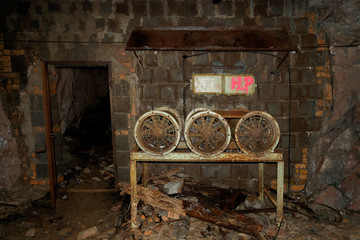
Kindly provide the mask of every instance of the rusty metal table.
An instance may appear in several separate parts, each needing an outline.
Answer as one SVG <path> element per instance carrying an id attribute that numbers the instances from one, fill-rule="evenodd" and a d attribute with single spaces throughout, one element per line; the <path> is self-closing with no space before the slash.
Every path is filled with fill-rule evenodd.
<path id="1" fill-rule="evenodd" d="M 199 156 L 189 151 L 183 150 L 178 150 L 165 155 L 158 156 L 150 155 L 141 151 L 134 151 L 130 152 L 130 172 L 131 194 L 131 222 L 132 228 L 138 228 L 137 215 L 137 206 L 139 200 L 137 196 L 137 162 L 141 162 L 143 165 L 143 179 L 146 184 L 148 180 L 149 163 L 154 162 L 158 163 L 162 162 L 171 163 L 258 163 L 259 169 L 259 196 L 260 200 L 264 200 L 264 163 L 277 163 L 277 188 L 276 211 L 276 221 L 279 225 L 283 217 L 283 194 L 284 172 L 284 162 L 282 153 L 269 153 L 259 157 L 253 156 L 239 152 L 224 152 L 218 155 L 210 157 L 205 157 Z"/>

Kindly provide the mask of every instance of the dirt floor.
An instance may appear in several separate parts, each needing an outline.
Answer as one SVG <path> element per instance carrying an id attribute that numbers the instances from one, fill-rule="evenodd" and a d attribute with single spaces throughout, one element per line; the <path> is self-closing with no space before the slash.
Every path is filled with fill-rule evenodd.
<path id="1" fill-rule="evenodd" d="M 163 210 L 139 203 L 138 219 L 141 224 L 138 229 L 131 229 L 129 222 L 130 218 L 129 195 L 125 194 L 121 196 L 119 192 L 101 192 L 95 193 L 73 192 L 59 192 L 57 196 L 56 212 L 52 210 L 48 195 L 30 203 L 17 206 L 1 206 L 0 233 L 0 240 L 12 240 L 35 239 L 39 240 L 52 239 L 62 240 L 83 239 L 113 239 L 117 240 L 124 239 L 220 239 L 228 240 L 256 238 L 234 231 L 188 216 L 170 217 Z M 280 231 L 275 223 L 275 212 L 249 213 L 245 215 L 251 217 L 262 226 L 258 239 L 336 239 L 351 240 L 360 239 L 360 214 L 355 212 L 349 213 L 339 212 L 328 209 L 321 209 L 312 214 L 291 202 L 288 206 L 289 210 L 285 209 L 285 216 Z M 71 189 L 75 191 L 82 189 L 109 189 L 114 188 L 112 175 L 113 171 L 110 159 L 102 156 L 99 165 L 92 165 L 92 159 L 99 159 L 96 153 L 90 152 L 90 154 L 85 153 L 81 157 L 90 160 L 87 164 L 80 165 L 68 172 L 64 182 L 60 184 L 59 189 Z M 248 193 L 247 199 L 239 209 L 256 206 L 258 202 L 253 194 Z"/>

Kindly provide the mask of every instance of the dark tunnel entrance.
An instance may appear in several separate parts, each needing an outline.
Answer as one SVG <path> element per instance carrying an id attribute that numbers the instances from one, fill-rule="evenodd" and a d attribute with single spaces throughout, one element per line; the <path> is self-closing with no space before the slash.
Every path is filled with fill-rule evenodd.
<path id="1" fill-rule="evenodd" d="M 108 65 L 104 66 L 55 66 L 56 77 L 53 79 L 56 86 L 56 96 L 53 96 L 53 100 L 57 103 L 57 115 L 54 124 L 59 126 L 62 141 L 55 139 L 55 154 L 57 174 L 64 176 L 64 181 L 58 184 L 62 187 L 69 188 L 109 188 L 115 183 L 112 138 L 111 115 L 109 87 L 109 76 Z M 88 185 L 78 185 L 84 182 Z"/>

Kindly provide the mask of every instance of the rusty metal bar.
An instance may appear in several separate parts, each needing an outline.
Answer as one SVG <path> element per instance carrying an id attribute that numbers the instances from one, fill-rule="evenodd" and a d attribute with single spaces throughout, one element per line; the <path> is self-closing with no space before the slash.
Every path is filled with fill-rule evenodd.
<path id="1" fill-rule="evenodd" d="M 276 205 L 277 210 L 276 221 L 279 226 L 281 222 L 283 217 L 283 203 L 284 177 L 284 162 L 282 161 L 278 161 L 280 162 L 277 162 L 277 203 L 277 207 Z"/>
<path id="2" fill-rule="evenodd" d="M 138 202 L 137 191 L 137 177 L 136 166 L 137 162 L 136 161 L 131 159 L 130 162 L 130 172 L 131 196 L 131 228 L 136 228 L 138 227 L 137 218 L 137 206 Z"/>
<path id="3" fill-rule="evenodd" d="M 227 152 L 222 153 L 215 156 L 200 156 L 194 153 L 187 151 L 175 151 L 168 154 L 159 156 L 150 155 L 146 153 L 142 152 L 130 152 L 131 159 L 136 161 L 153 162 L 210 162 L 208 163 L 215 162 L 233 163 L 240 162 L 252 162 L 256 163 L 261 162 L 283 162 L 283 153 L 268 153 L 264 155 L 260 156 L 255 156 L 238 152 L 233 153 Z"/>
<path id="4" fill-rule="evenodd" d="M 264 188 L 264 191 L 265 193 L 269 198 L 274 205 L 275 206 L 277 206 L 277 201 L 276 200 L 266 188 Z"/>
<path id="5" fill-rule="evenodd" d="M 258 164 L 259 174 L 259 199 L 260 201 L 264 201 L 264 163 L 260 163 Z"/>
<path id="6" fill-rule="evenodd" d="M 43 61 L 41 61 L 42 76 L 43 98 L 43 104 L 45 124 L 46 140 L 46 149 L 48 161 L 49 176 L 50 192 L 52 206 L 55 210 L 56 204 L 56 191 L 55 187 L 56 183 L 56 170 L 54 150 L 54 144 L 53 139 L 51 136 L 53 133 L 52 126 L 50 98 L 48 75 L 48 71 L 47 64 Z"/>
<path id="7" fill-rule="evenodd" d="M 279 63 L 276 68 L 276 70 L 278 70 L 289 54 L 289 52 L 286 52 L 285 56 L 283 57 Z"/>
<path id="8" fill-rule="evenodd" d="M 149 163 L 147 162 L 142 162 L 143 179 L 143 186 L 146 187 L 148 185 L 149 181 Z"/>

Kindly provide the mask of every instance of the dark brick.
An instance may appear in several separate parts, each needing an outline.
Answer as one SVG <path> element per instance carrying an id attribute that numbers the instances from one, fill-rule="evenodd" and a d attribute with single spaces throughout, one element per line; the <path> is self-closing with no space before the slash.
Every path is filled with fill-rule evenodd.
<path id="1" fill-rule="evenodd" d="M 135 17 L 147 16 L 147 12 L 146 3 L 147 5 L 146 1 L 133 1 L 131 2 L 132 4 L 133 12 Z"/>
<path id="2" fill-rule="evenodd" d="M 118 167 L 117 170 L 117 177 L 118 182 L 126 183 L 130 181 L 130 169 L 127 167 Z"/>
<path id="3" fill-rule="evenodd" d="M 305 132 L 306 130 L 305 122 L 305 118 L 292 118 L 291 121 L 291 132 L 297 133 L 295 132 Z"/>
<path id="4" fill-rule="evenodd" d="M 96 24 L 96 28 L 102 28 L 102 30 L 105 26 L 105 19 L 97 19 L 95 20 Z"/>
<path id="5" fill-rule="evenodd" d="M 151 111 L 153 109 L 153 105 L 152 101 L 141 100 L 140 102 L 139 109 L 139 114 L 142 114 L 148 111 Z"/>
<path id="6" fill-rule="evenodd" d="M 302 116 L 314 116 L 315 112 L 315 101 L 311 101 L 305 100 L 307 101 L 299 101 L 299 115 Z"/>
<path id="7" fill-rule="evenodd" d="M 114 104 L 113 109 L 114 112 L 117 112 L 130 113 L 130 97 L 113 97 Z"/>
<path id="8" fill-rule="evenodd" d="M 115 138 L 116 146 L 116 150 L 119 151 L 129 151 L 129 140 L 127 135 L 116 135 Z"/>
<path id="9" fill-rule="evenodd" d="M 31 111 L 31 116 L 32 126 L 35 127 L 44 127 L 44 116 L 43 111 Z"/>
<path id="10" fill-rule="evenodd" d="M 286 17 L 280 17 L 276 18 L 276 26 L 280 27 L 284 27 L 284 28 L 288 33 L 290 30 L 290 19 Z M 297 46 L 296 44 L 295 46 Z"/>
<path id="11" fill-rule="evenodd" d="M 169 76 L 170 82 L 177 83 L 183 83 L 184 81 L 183 77 L 183 73 L 182 68 L 173 68 L 169 69 Z"/>
<path id="12" fill-rule="evenodd" d="M 124 2 L 121 3 L 121 2 L 116 3 L 116 7 L 115 12 L 118 14 L 129 15 L 128 1 L 124 1 Z"/>
<path id="13" fill-rule="evenodd" d="M 48 164 L 36 164 L 36 172 L 37 178 L 47 178 L 49 177 L 49 173 Z"/>
<path id="14" fill-rule="evenodd" d="M 85 31 L 86 29 L 86 25 L 85 21 L 79 20 L 79 24 L 78 29 L 81 31 Z"/>
<path id="15" fill-rule="evenodd" d="M 111 14 L 112 12 L 112 0 L 104 0 L 106 1 L 102 1 L 101 0 L 100 5 L 101 12 L 105 14 L 106 15 Z"/>
<path id="16" fill-rule="evenodd" d="M 297 86 L 292 86 L 291 91 L 292 96 L 291 94 L 292 99 L 307 99 L 309 95 L 309 86 L 307 85 L 299 85 Z"/>
<path id="17" fill-rule="evenodd" d="M 51 2 L 48 2 L 48 11 L 51 12 L 57 12 L 61 11 L 61 6 L 59 4 Z"/>
<path id="18" fill-rule="evenodd" d="M 321 118 L 315 117 L 307 117 L 309 118 L 305 118 L 306 130 L 307 131 L 319 131 L 321 127 Z"/>
<path id="19" fill-rule="evenodd" d="M 290 80 L 292 84 L 295 83 L 297 83 L 301 81 L 299 71 L 298 69 L 290 69 Z M 285 84 L 289 84 L 289 71 L 286 70 L 281 72 L 281 81 Z"/>
<path id="20" fill-rule="evenodd" d="M 199 1 L 201 5 L 201 10 L 202 10 L 200 15 L 204 17 L 214 17 L 215 15 L 215 6 L 214 4 L 210 4 L 208 0 L 201 0 Z"/>
<path id="21" fill-rule="evenodd" d="M 272 0 L 270 1 L 269 2 L 269 15 L 272 16 L 279 16 L 283 15 L 283 13 L 284 1 L 282 0 Z"/>
<path id="22" fill-rule="evenodd" d="M 158 85 L 155 85 L 145 84 L 144 89 L 144 98 L 147 99 L 159 99 L 160 97 L 160 90 Z"/>
<path id="23" fill-rule="evenodd" d="M 118 151 L 116 153 L 117 167 L 129 167 L 130 157 L 130 156 L 129 152 L 125 151 L 122 152 Z"/>
<path id="24" fill-rule="evenodd" d="M 293 1 L 294 7 L 294 15 L 297 16 L 302 16 L 308 14 L 309 8 L 308 3 L 310 2 L 306 1 Z"/>
<path id="25" fill-rule="evenodd" d="M 197 15 L 197 2 L 195 1 L 168 1 L 168 13 L 171 17 L 171 15 L 176 16 L 180 16 L 186 18 L 193 17 Z"/>
<path id="26" fill-rule="evenodd" d="M 250 17 L 250 1 L 235 1 L 235 16 L 238 18 L 246 16 Z"/>
<path id="27" fill-rule="evenodd" d="M 221 3 L 216 6 L 218 6 L 217 9 L 219 14 L 223 16 L 233 16 L 233 10 L 232 1 L 221 1 L 223 2 L 219 2 Z"/>
<path id="28" fill-rule="evenodd" d="M 153 0 L 149 3 L 150 9 L 150 16 L 151 18 L 158 17 L 163 17 L 164 15 L 164 7 L 162 1 Z"/>
<path id="29" fill-rule="evenodd" d="M 124 130 L 128 130 L 128 114 L 124 113 L 115 113 L 114 116 L 114 125 L 116 129 Z"/>
<path id="30" fill-rule="evenodd" d="M 27 70 L 27 62 L 25 56 L 11 56 L 11 61 L 12 71 L 15 72 L 26 72 Z"/>
<path id="31" fill-rule="evenodd" d="M 257 54 L 251 52 L 247 52 L 246 55 L 245 61 L 247 66 L 256 66 L 257 62 Z"/>
<path id="32" fill-rule="evenodd" d="M 242 22 L 241 18 L 226 18 L 225 21 L 225 26 L 229 26 L 230 27 L 234 26 L 235 27 L 242 26 Z"/>
<path id="33" fill-rule="evenodd" d="M 32 21 L 30 21 L 30 28 L 38 30 L 39 28 L 39 22 L 36 20 Z"/>
<path id="34" fill-rule="evenodd" d="M 302 17 L 298 18 L 294 18 L 295 32 L 298 33 L 308 33 L 309 31 L 309 21 L 308 17 Z"/>
<path id="35" fill-rule="evenodd" d="M 164 85 L 166 86 L 161 86 L 161 99 L 166 100 L 168 100 L 176 98 L 176 85 Z"/>
<path id="36" fill-rule="evenodd" d="M 294 164 L 302 162 L 302 154 L 301 149 L 292 149 L 290 152 L 290 160 L 291 164 Z M 295 169 L 295 166 L 292 166 L 293 169 Z"/>
<path id="37" fill-rule="evenodd" d="M 279 102 L 274 102 L 270 103 L 267 103 L 267 112 L 271 115 L 275 117 L 280 116 L 281 116 L 281 111 L 282 113 L 281 107 L 281 103 Z"/>
<path id="38" fill-rule="evenodd" d="M 263 16 L 268 16 L 267 11 L 268 6 L 267 1 L 259 0 L 255 0 L 254 3 L 254 16 L 260 16 L 265 17 Z"/>
<path id="39" fill-rule="evenodd" d="M 156 68 L 154 69 L 153 70 L 153 76 L 152 83 L 168 83 L 169 81 L 168 76 L 168 72 L 166 68 Z"/>

